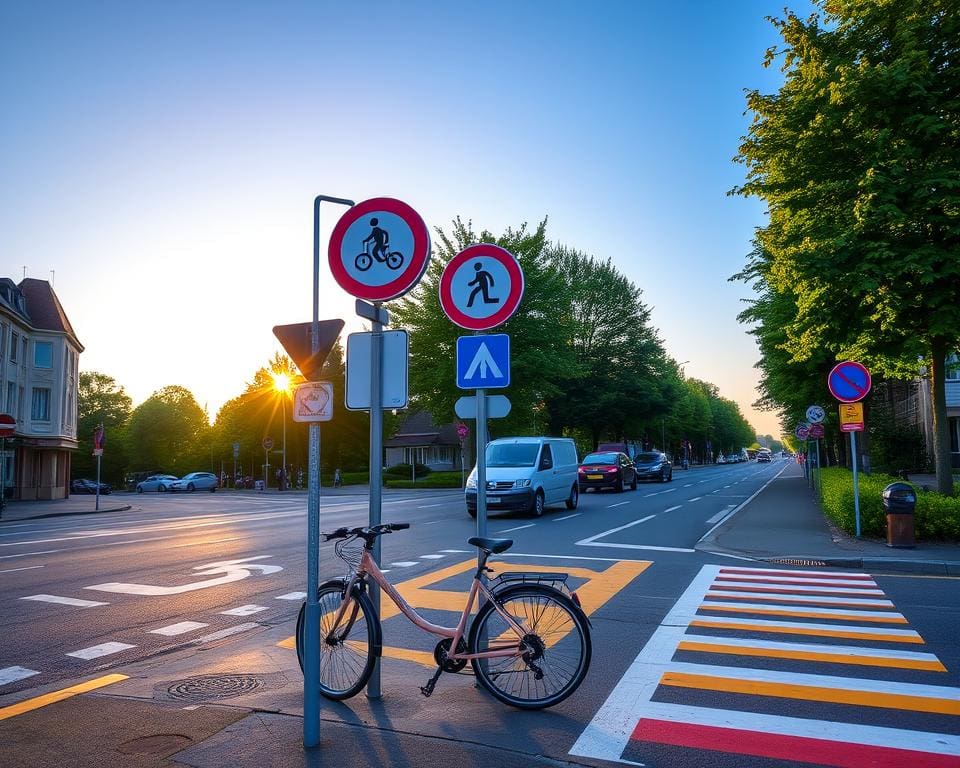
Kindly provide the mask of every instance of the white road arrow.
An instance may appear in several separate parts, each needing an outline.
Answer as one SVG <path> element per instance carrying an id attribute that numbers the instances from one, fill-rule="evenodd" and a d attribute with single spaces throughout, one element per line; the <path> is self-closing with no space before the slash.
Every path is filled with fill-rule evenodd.
<path id="1" fill-rule="evenodd" d="M 259 570 L 265 575 L 283 570 L 281 566 L 251 563 L 253 561 L 267 558 L 271 556 L 260 556 L 228 561 L 221 561 L 193 568 L 200 575 L 225 574 L 220 577 L 173 587 L 168 587 L 131 583 L 106 583 L 85 587 L 85 589 L 125 594 L 152 596 L 173 595 L 215 586 L 241 580 L 250 576 L 252 570 Z"/>
<path id="2" fill-rule="evenodd" d="M 487 379 L 488 367 L 493 377 L 498 378 L 504 378 L 501 370 L 497 365 L 485 343 L 481 343 L 473 359 L 464 376 L 464 380 L 473 378 L 479 366 L 480 372 L 480 378 Z"/>

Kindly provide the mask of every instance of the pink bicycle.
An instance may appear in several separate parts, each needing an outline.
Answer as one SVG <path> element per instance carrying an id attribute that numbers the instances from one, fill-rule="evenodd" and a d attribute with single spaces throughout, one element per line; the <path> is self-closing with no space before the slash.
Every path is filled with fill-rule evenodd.
<path id="1" fill-rule="evenodd" d="M 439 667 L 420 692 L 429 697 L 442 672 L 459 673 L 470 661 L 475 675 L 484 688 L 502 702 L 522 709 L 540 709 L 556 705 L 574 692 L 587 675 L 592 651 L 589 623 L 576 595 L 566 587 L 566 573 L 504 573 L 490 580 L 486 563 L 491 554 L 505 552 L 513 540 L 475 537 L 468 540 L 482 552 L 465 607 L 455 629 L 436 625 L 422 618 L 391 585 L 373 559 L 372 550 L 376 536 L 410 528 L 406 522 L 367 527 L 341 528 L 323 536 L 325 541 L 336 540 L 335 553 L 351 568 L 347 577 L 326 582 L 317 590 L 320 607 L 320 693 L 329 699 L 342 700 L 358 694 L 368 682 L 382 645 L 382 627 L 366 587 L 372 578 L 410 621 L 425 631 L 441 637 L 433 653 Z M 301 668 L 303 667 L 305 604 L 297 620 L 296 645 Z M 467 632 L 467 622 L 479 594 L 485 597 Z"/>

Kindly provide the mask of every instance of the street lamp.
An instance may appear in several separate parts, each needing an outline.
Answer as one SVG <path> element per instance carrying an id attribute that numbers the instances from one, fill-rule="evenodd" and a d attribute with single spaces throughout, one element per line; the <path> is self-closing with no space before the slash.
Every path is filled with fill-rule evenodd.
<path id="1" fill-rule="evenodd" d="M 279 394 L 281 399 L 282 441 L 282 465 L 281 486 L 278 490 L 286 490 L 287 480 L 286 439 L 286 424 L 285 407 L 283 401 L 289 393 L 291 384 L 291 380 L 288 374 L 280 372 L 272 374 L 274 388 Z"/>

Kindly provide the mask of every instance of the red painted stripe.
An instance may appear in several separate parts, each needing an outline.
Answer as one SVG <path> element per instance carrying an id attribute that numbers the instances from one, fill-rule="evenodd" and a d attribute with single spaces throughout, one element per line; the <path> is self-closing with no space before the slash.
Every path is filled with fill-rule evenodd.
<path id="1" fill-rule="evenodd" d="M 881 747 L 794 736 L 773 734 L 751 731 L 643 718 L 637 724 L 631 736 L 632 740 L 800 762 L 840 768 L 902 768 L 909 766 L 928 768 L 960 768 L 960 757 L 886 747 Z"/>
<path id="2" fill-rule="evenodd" d="M 771 570 L 765 570 L 759 571 L 755 569 L 721 568 L 720 573 L 723 574 L 731 573 L 758 576 L 786 576 L 806 578 L 822 578 L 852 580 L 872 580 L 872 576 L 868 574 L 850 574 L 828 573 L 820 573 L 815 576 L 798 576 L 797 571 Z"/>

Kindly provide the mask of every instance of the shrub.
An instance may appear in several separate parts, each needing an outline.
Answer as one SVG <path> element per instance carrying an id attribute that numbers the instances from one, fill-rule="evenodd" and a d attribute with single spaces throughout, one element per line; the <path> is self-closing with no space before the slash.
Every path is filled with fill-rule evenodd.
<path id="1" fill-rule="evenodd" d="M 405 464 L 399 464 L 388 468 L 384 470 L 384 476 L 388 478 L 411 479 L 411 465 L 407 463 Z M 418 463 L 415 466 L 415 476 L 418 478 L 425 477 L 431 473 L 431 469 L 425 465 Z"/>
<path id="2" fill-rule="evenodd" d="M 937 493 L 924 491 L 914 486 L 917 492 L 914 523 L 916 539 L 960 539 L 960 498 L 943 496 Z M 846 533 L 855 534 L 856 530 L 852 472 L 841 468 L 821 469 L 821 501 L 825 514 Z M 896 477 L 879 473 L 867 474 L 860 473 L 858 477 L 861 520 L 861 534 L 868 536 L 886 537 L 886 515 L 882 500 L 883 489 L 892 482 L 901 482 Z"/>
<path id="3" fill-rule="evenodd" d="M 386 479 L 386 485 L 390 488 L 458 488 L 462 487 L 462 480 L 460 471 L 439 471 L 433 472 L 422 480 L 418 479 L 415 483 L 409 479 L 409 475 L 405 478 L 400 478 L 391 476 Z"/>

